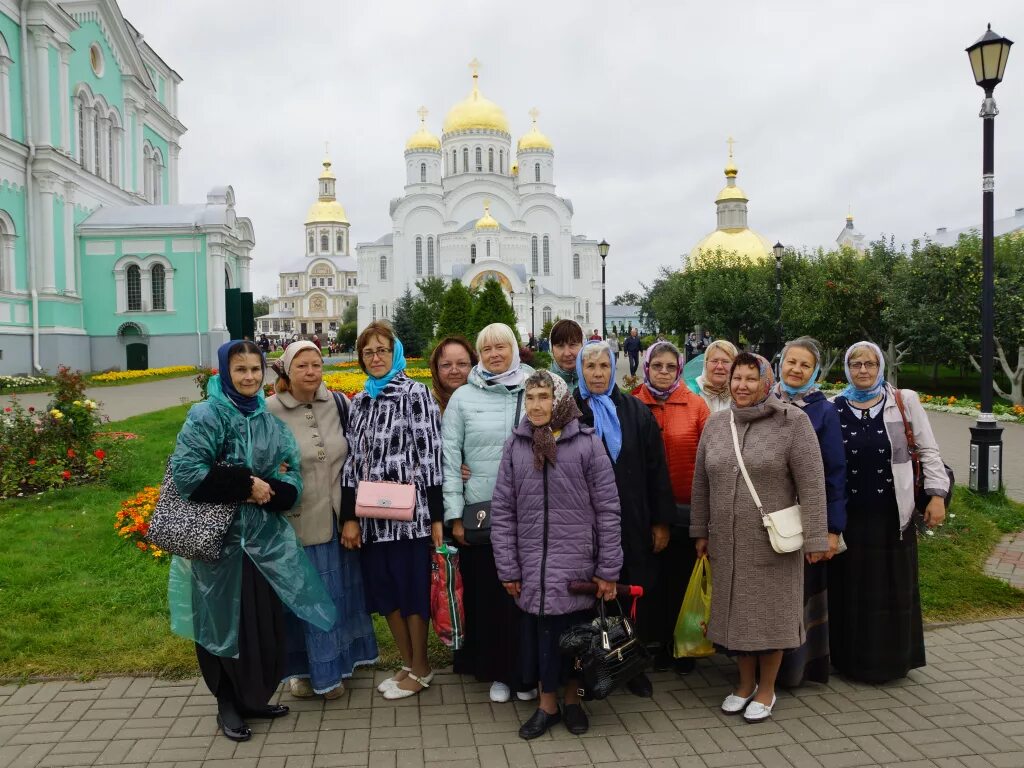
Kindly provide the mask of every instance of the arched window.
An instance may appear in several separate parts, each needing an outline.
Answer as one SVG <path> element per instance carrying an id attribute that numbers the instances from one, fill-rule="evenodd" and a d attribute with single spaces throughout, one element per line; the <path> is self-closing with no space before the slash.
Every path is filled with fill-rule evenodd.
<path id="1" fill-rule="evenodd" d="M 100 175 L 101 171 L 101 154 L 100 150 L 101 134 L 101 124 L 100 120 L 99 109 L 94 109 L 93 132 L 93 153 L 91 170 L 96 175 Z"/>
<path id="2" fill-rule="evenodd" d="M 493 148 L 488 148 L 488 171 L 493 173 L 494 169 L 494 153 Z"/>
<path id="3" fill-rule="evenodd" d="M 434 246 L 434 237 L 428 237 L 427 242 L 427 272 L 428 276 L 433 276 L 435 273 Z"/>
<path id="4" fill-rule="evenodd" d="M 108 148 L 109 152 L 108 171 L 108 180 L 115 185 L 120 185 L 120 141 L 119 137 L 120 127 L 116 117 L 116 112 L 112 112 L 109 124 L 108 137 Z"/>
<path id="5" fill-rule="evenodd" d="M 581 271 L 580 256 L 578 253 L 573 253 L 573 275 L 574 279 L 580 279 L 581 275 Z"/>
<path id="6" fill-rule="evenodd" d="M 336 250 L 339 254 L 344 252 L 344 240 L 343 233 L 339 231 L 336 235 Z"/>
<path id="7" fill-rule="evenodd" d="M 463 172 L 469 172 L 469 151 L 468 147 L 463 147 Z"/>
<path id="8" fill-rule="evenodd" d="M 15 247 L 16 231 L 13 220 L 6 211 L 0 210 L 0 291 L 13 291 L 15 287 Z"/>
<path id="9" fill-rule="evenodd" d="M 489 238 L 486 242 L 486 257 L 489 258 L 491 257 L 491 242 Z"/>
<path id="10" fill-rule="evenodd" d="M 132 264 L 126 269 L 127 293 L 127 311 L 142 311 L 141 271 L 138 265 Z"/>
<path id="11" fill-rule="evenodd" d="M 475 264 L 477 255 L 477 248 L 475 244 L 471 244 L 470 250 L 471 264 Z"/>
<path id="12" fill-rule="evenodd" d="M 503 150 L 499 150 L 499 172 L 504 175 L 504 154 Z"/>
<path id="13" fill-rule="evenodd" d="M 457 152 L 454 148 L 452 151 L 451 166 L 451 173 L 453 174 L 457 173 Z"/>
<path id="14" fill-rule="evenodd" d="M 329 250 L 329 238 L 328 233 L 325 231 L 321 233 L 320 240 L 320 250 L 325 252 Z"/>
<path id="15" fill-rule="evenodd" d="M 539 163 L 535 163 L 534 169 L 535 173 L 535 182 L 541 182 L 541 172 Z"/>
<path id="16" fill-rule="evenodd" d="M 546 234 L 543 238 L 543 266 L 545 275 L 550 275 L 551 272 L 549 238 Z"/>
<path id="17" fill-rule="evenodd" d="M 155 311 L 164 311 L 166 307 L 165 270 L 162 265 L 156 264 L 151 269 L 151 291 L 152 309 Z"/>
<path id="18" fill-rule="evenodd" d="M 590 301 L 586 299 L 585 306 L 585 320 L 588 324 L 590 321 Z"/>
<path id="19" fill-rule="evenodd" d="M 78 159 L 79 163 L 83 168 L 87 167 L 86 157 L 87 153 L 86 110 L 87 106 L 85 96 L 80 94 L 77 100 L 77 109 L 78 113 L 76 142 L 78 153 Z"/>
<path id="20" fill-rule="evenodd" d="M 425 163 L 420 163 L 420 179 L 421 183 L 427 182 L 427 168 Z"/>
<path id="21" fill-rule="evenodd" d="M 537 236 L 533 236 L 531 240 L 531 271 L 534 275 L 539 273 L 539 264 L 538 241 Z"/>
<path id="22" fill-rule="evenodd" d="M 311 254 L 315 251 L 315 240 L 314 235 L 311 231 L 308 236 L 308 249 Z"/>
<path id="23" fill-rule="evenodd" d="M 482 172 L 483 168 L 482 159 L 482 147 L 475 147 L 475 167 L 477 172 Z"/>
<path id="24" fill-rule="evenodd" d="M 380 281 L 387 281 L 387 258 L 385 255 L 381 255 L 379 261 Z"/>
<path id="25" fill-rule="evenodd" d="M 415 240 L 415 256 L 416 276 L 422 276 L 423 272 L 423 237 L 417 236 Z"/>
<path id="26" fill-rule="evenodd" d="M 545 324 L 552 322 L 552 308 L 549 306 L 544 306 L 542 310 L 542 323 Z"/>
<path id="27" fill-rule="evenodd" d="M 148 141 L 143 144 L 143 191 L 145 199 L 152 201 L 152 195 L 153 181 L 152 183 L 153 171 L 152 148 Z"/>

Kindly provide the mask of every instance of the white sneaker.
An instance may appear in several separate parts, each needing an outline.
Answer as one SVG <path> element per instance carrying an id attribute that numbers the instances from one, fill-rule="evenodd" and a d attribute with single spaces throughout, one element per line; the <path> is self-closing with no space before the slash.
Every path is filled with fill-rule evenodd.
<path id="1" fill-rule="evenodd" d="M 489 695 L 491 701 L 495 703 L 505 703 L 511 700 L 511 691 L 508 685 L 498 682 L 493 682 L 490 688 Z"/>
<path id="2" fill-rule="evenodd" d="M 750 696 L 744 697 L 732 694 L 726 697 L 721 706 L 722 711 L 728 714 L 737 714 L 743 711 L 756 695 L 758 689 L 756 685 Z"/>
<path id="3" fill-rule="evenodd" d="M 768 706 L 756 701 L 751 701 L 744 711 L 743 715 L 744 719 L 748 722 L 754 723 L 763 721 L 769 718 L 777 699 L 774 694 L 771 702 Z"/>
<path id="4" fill-rule="evenodd" d="M 527 691 L 521 691 L 516 693 L 517 699 L 521 701 L 530 701 L 536 699 L 538 696 L 538 690 L 539 689 L 535 688 Z"/>
<path id="5" fill-rule="evenodd" d="M 315 693 L 308 678 L 298 678 L 294 677 L 289 679 L 289 688 L 291 695 L 297 698 L 306 698 L 313 697 Z"/>

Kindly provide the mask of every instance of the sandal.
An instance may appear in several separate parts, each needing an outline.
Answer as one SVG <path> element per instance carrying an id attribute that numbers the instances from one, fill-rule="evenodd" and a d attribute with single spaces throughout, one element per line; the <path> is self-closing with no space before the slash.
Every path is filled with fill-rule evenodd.
<path id="1" fill-rule="evenodd" d="M 387 700 L 394 700 L 401 699 L 413 696 L 419 693 L 423 690 L 429 687 L 434 675 L 433 670 L 428 674 L 420 677 L 411 672 L 408 674 L 406 679 L 410 679 L 421 686 L 420 690 L 414 690 L 402 689 L 396 684 L 383 692 L 383 697 Z"/>
<path id="2" fill-rule="evenodd" d="M 389 688 L 397 685 L 400 681 L 393 676 L 382 681 L 377 687 L 378 692 L 383 693 Z M 400 666 L 400 672 L 405 672 L 407 675 L 412 673 L 412 668 L 405 666 Z"/>

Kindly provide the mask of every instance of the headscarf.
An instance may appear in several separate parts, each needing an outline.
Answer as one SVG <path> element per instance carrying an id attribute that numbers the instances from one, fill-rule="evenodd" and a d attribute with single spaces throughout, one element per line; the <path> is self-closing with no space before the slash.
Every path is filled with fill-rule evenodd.
<path id="1" fill-rule="evenodd" d="M 816 344 L 810 342 L 806 338 L 789 342 L 785 345 L 781 353 L 779 366 L 780 379 L 776 389 L 776 395 L 785 402 L 792 403 L 800 407 L 805 407 L 804 397 L 818 390 L 818 379 L 820 371 L 820 353 Z M 811 351 L 815 360 L 815 366 L 807 382 L 800 387 L 795 388 L 786 384 L 782 377 L 781 369 L 788 350 L 796 341 L 809 342 L 806 344 L 802 343 L 795 345 L 800 348 Z"/>
<path id="2" fill-rule="evenodd" d="M 713 351 L 719 349 L 734 360 L 738 353 L 737 349 L 729 340 L 721 339 L 710 343 L 704 351 L 704 372 L 696 379 L 701 391 L 711 396 L 724 399 L 730 397 L 729 382 L 728 377 L 724 385 L 714 385 L 710 383 L 708 376 L 708 362 Z"/>
<path id="3" fill-rule="evenodd" d="M 578 387 L 580 378 L 578 373 L 575 367 L 569 371 L 564 371 L 553 358 L 548 371 L 562 379 L 571 391 Z M 558 326 L 562 324 L 571 324 L 576 326 L 580 332 L 581 344 L 587 343 L 587 336 L 580 324 L 574 320 L 566 318 L 556 321 L 549 332 L 548 343 L 550 353 L 554 358 L 554 346 L 551 342 L 551 332 Z"/>
<path id="4" fill-rule="evenodd" d="M 525 375 L 522 369 L 519 349 L 513 338 L 512 349 L 513 356 L 510 365 L 506 371 L 499 373 L 494 373 L 487 370 L 482 357 L 475 367 L 478 373 L 488 385 L 499 384 L 512 388 L 521 385 L 525 379 Z"/>
<path id="5" fill-rule="evenodd" d="M 844 371 L 849 385 L 839 394 L 849 400 L 857 402 L 865 402 L 873 399 L 881 394 L 885 387 L 885 362 L 880 348 L 875 344 L 869 341 L 860 341 L 853 344 L 847 349 L 844 359 Z M 853 353 L 862 348 L 868 348 L 875 354 L 878 362 L 878 373 L 874 383 L 869 389 L 860 389 L 855 386 L 850 371 L 850 359 Z"/>
<path id="6" fill-rule="evenodd" d="M 396 336 L 393 341 L 393 359 L 392 366 L 388 373 L 381 377 L 375 377 L 368 375 L 364 387 L 371 399 L 375 399 L 391 380 L 400 372 L 405 370 L 406 366 L 406 360 L 404 356 L 404 348 L 400 340 Z"/>
<path id="7" fill-rule="evenodd" d="M 257 411 L 264 401 L 262 381 L 256 394 L 252 396 L 242 395 L 236 388 L 231 378 L 230 369 L 230 357 L 229 353 L 232 348 L 245 342 L 238 340 L 231 340 L 221 345 L 218 349 L 218 374 L 223 392 L 242 414 L 248 415 Z M 261 363 L 261 370 L 264 376 L 266 371 L 266 361 L 261 353 L 252 353 L 259 355 Z"/>
<path id="8" fill-rule="evenodd" d="M 667 390 L 659 390 L 652 383 L 650 377 L 650 361 L 662 351 L 672 351 L 673 345 L 666 341 L 658 341 L 651 345 L 645 353 L 643 365 L 644 379 L 645 386 L 658 398 L 666 398 L 679 388 L 681 383 L 685 361 L 683 356 L 676 349 L 677 359 L 677 371 L 675 381 Z"/>
<path id="9" fill-rule="evenodd" d="M 757 362 L 761 386 L 759 399 L 750 405 L 742 407 L 742 409 L 751 408 L 755 408 L 764 404 L 771 394 L 775 384 L 774 374 L 769 361 L 759 354 L 749 353 L 755 358 Z M 731 406 L 732 409 L 737 410 L 741 409 L 733 399 Z"/>
<path id="10" fill-rule="evenodd" d="M 615 405 L 610 396 L 615 387 L 614 360 L 606 343 L 602 341 L 587 341 L 577 355 L 576 368 L 579 392 L 582 398 L 588 401 L 594 416 L 594 426 L 597 433 L 605 442 L 613 462 L 617 461 L 622 445 L 622 435 L 621 426 Z M 602 393 L 592 393 L 587 387 L 583 374 L 583 352 L 591 345 L 603 345 L 611 364 L 611 373 L 607 390 Z"/>
<path id="11" fill-rule="evenodd" d="M 322 350 L 312 342 L 307 340 L 303 340 L 289 345 L 280 360 L 280 367 L 283 371 L 286 377 L 290 377 L 290 368 L 293 361 L 297 354 L 305 350 L 310 350 L 314 351 L 322 358 Z"/>
<path id="12" fill-rule="evenodd" d="M 554 432 L 561 430 L 570 422 L 582 415 L 568 387 L 562 379 L 546 371 L 541 371 L 540 374 L 550 380 L 553 391 L 553 403 L 551 419 L 546 425 L 539 427 L 526 420 L 532 430 L 534 466 L 537 470 L 543 469 L 544 461 L 548 460 L 553 467 L 556 462 L 557 449 Z"/>
<path id="13" fill-rule="evenodd" d="M 442 412 L 446 409 L 454 390 L 442 383 L 439 368 L 439 361 L 445 347 L 453 343 L 464 348 L 468 354 L 471 366 L 478 362 L 475 351 L 467 340 L 460 336 L 449 336 L 442 339 L 437 345 L 431 354 L 429 361 L 429 366 L 432 378 L 432 392 L 439 405 Z"/>

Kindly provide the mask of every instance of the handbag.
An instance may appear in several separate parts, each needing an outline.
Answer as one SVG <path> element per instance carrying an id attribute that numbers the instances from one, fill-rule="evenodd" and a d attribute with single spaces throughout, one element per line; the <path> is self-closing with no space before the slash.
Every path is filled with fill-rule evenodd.
<path id="1" fill-rule="evenodd" d="M 735 424 L 734 414 L 730 410 L 730 425 L 735 453 L 739 468 L 752 498 L 762 518 L 762 522 L 768 533 L 770 542 L 774 551 L 780 554 L 795 552 L 803 547 L 804 540 L 800 505 L 796 504 L 774 512 L 766 514 L 745 466 L 739 444 L 738 436 Z"/>
<path id="2" fill-rule="evenodd" d="M 411 522 L 414 518 L 416 506 L 416 489 L 414 483 L 402 483 L 390 481 L 369 481 L 369 448 L 364 434 L 363 443 L 364 449 L 363 476 L 357 486 L 355 514 L 357 518 L 381 519 L 405 522 Z"/>
<path id="3" fill-rule="evenodd" d="M 462 520 L 463 522 L 465 542 L 469 545 L 489 544 L 490 540 L 491 518 L 491 499 L 483 501 L 464 505 Z M 523 390 L 521 389 L 518 394 L 513 429 L 519 423 L 523 398 Z"/>
<path id="4" fill-rule="evenodd" d="M 573 657 L 571 677 L 579 680 L 578 694 L 585 700 L 603 700 L 623 683 L 643 673 L 649 662 L 649 653 L 637 634 L 631 621 L 622 610 L 621 603 L 616 599 L 621 615 L 606 617 L 604 600 L 598 600 L 598 616 L 592 621 L 571 627 L 563 632 L 559 639 L 559 646 L 562 653 Z"/>
<path id="5" fill-rule="evenodd" d="M 894 386 L 893 390 L 895 402 L 900 413 L 913 468 L 914 480 L 915 508 L 918 513 L 923 514 L 931 498 L 924 490 L 924 479 L 919 450 L 914 434 L 912 424 L 907 417 L 901 391 Z M 949 465 L 943 464 L 949 483 L 948 490 L 944 498 L 944 504 L 947 511 L 950 505 L 955 484 L 955 475 L 953 470 Z"/>
<path id="6" fill-rule="evenodd" d="M 180 495 L 174 481 L 169 457 L 156 505 L 150 519 L 145 539 L 160 549 L 183 558 L 205 562 L 215 562 L 220 558 L 226 533 L 234 518 L 238 504 L 224 504 L 192 501 Z"/>

